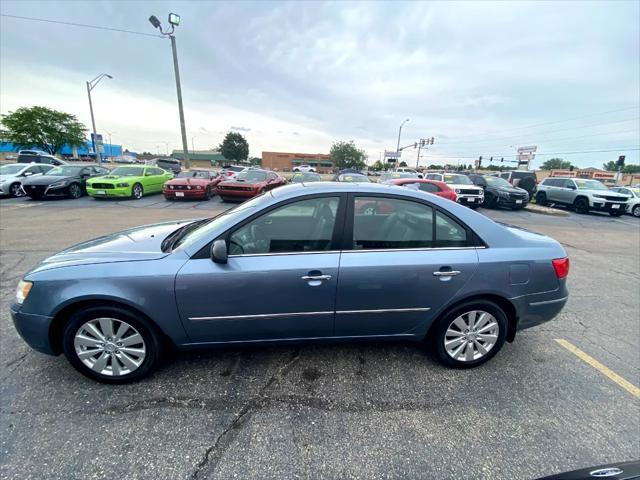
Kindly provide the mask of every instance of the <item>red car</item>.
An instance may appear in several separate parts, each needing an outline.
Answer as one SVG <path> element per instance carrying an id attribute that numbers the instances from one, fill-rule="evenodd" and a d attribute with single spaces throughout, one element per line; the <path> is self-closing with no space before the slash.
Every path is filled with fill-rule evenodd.
<path id="1" fill-rule="evenodd" d="M 454 190 L 450 186 L 443 182 L 439 181 L 413 178 L 400 178 L 389 181 L 389 183 L 409 188 L 412 188 L 434 194 L 453 201 L 457 201 L 457 196 Z"/>
<path id="2" fill-rule="evenodd" d="M 246 169 L 239 173 L 232 179 L 223 181 L 218 184 L 215 191 L 223 201 L 236 200 L 243 200 L 251 198 L 264 192 L 285 184 L 286 180 L 274 172 L 260 169 Z"/>
<path id="3" fill-rule="evenodd" d="M 167 200 L 173 200 L 181 198 L 187 198 L 210 199 L 215 194 L 215 188 L 221 180 L 220 174 L 207 170 L 195 170 L 181 171 L 176 177 L 166 182 L 163 186 L 163 194 Z"/>

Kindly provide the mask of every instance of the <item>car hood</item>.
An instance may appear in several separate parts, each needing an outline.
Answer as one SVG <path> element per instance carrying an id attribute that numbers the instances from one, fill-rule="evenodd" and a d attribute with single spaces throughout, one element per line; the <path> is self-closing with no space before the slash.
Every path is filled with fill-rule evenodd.
<path id="1" fill-rule="evenodd" d="M 625 200 L 630 198 L 630 196 L 616 192 L 611 191 L 599 190 L 577 190 L 577 192 L 586 192 L 593 195 L 601 195 L 609 197 L 616 197 L 621 199 L 621 200 L 625 199 Z"/>
<path id="2" fill-rule="evenodd" d="M 104 236 L 75 245 L 46 259 L 38 266 L 28 273 L 33 273 L 63 267 L 80 265 L 121 262 L 153 260 L 165 257 L 169 254 L 162 251 L 161 246 L 162 242 L 169 234 L 185 224 L 198 220 L 198 219 L 167 222 L 138 227 Z"/>
<path id="3" fill-rule="evenodd" d="M 23 185 L 47 185 L 73 179 L 80 179 L 76 176 L 66 176 L 44 175 L 35 175 L 23 181 Z"/>
<path id="4" fill-rule="evenodd" d="M 261 185 L 265 183 L 264 181 L 256 182 L 251 182 L 232 180 L 226 180 L 228 181 L 223 181 L 218 185 L 223 186 L 234 186 L 255 187 Z"/>
<path id="5" fill-rule="evenodd" d="M 528 192 L 526 190 L 516 187 L 504 187 L 500 186 L 502 187 L 488 187 L 491 189 L 498 192 L 510 193 L 514 193 L 527 194 L 528 196 Z"/>
<path id="6" fill-rule="evenodd" d="M 165 185 L 197 185 L 206 186 L 210 181 L 206 179 L 196 178 L 174 178 L 165 183 Z"/>
<path id="7" fill-rule="evenodd" d="M 130 181 L 133 179 L 137 179 L 142 176 L 125 176 L 107 175 L 103 175 L 105 176 L 93 177 L 89 180 L 92 182 L 98 182 L 105 181 L 111 183 L 122 181 L 127 182 L 125 181 Z"/>

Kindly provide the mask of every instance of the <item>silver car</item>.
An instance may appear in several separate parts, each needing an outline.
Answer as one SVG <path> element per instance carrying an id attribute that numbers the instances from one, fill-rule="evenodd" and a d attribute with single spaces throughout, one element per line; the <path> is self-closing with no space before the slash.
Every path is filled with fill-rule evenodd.
<path id="1" fill-rule="evenodd" d="M 184 222 L 172 222 L 136 228 L 79 244 L 46 259 L 20 280 L 11 313 L 17 331 L 34 349 L 53 355 L 64 353 L 72 365 L 82 373 L 98 381 L 117 383 L 139 379 L 158 366 L 167 342 L 181 349 L 236 345 L 377 339 L 406 340 L 427 345 L 437 360 L 448 367 L 478 367 L 498 353 L 505 341 L 513 342 L 516 332 L 553 319 L 566 304 L 569 261 L 562 245 L 550 238 L 515 227 L 502 225 L 454 202 L 425 192 L 372 183 L 315 182 L 285 186 L 260 195 L 215 218 Z"/>
<path id="2" fill-rule="evenodd" d="M 604 211 L 615 217 L 624 215 L 627 205 L 628 197 L 610 190 L 599 180 L 573 178 L 551 177 L 543 180 L 538 186 L 536 196 L 536 203 L 540 205 L 562 205 L 574 208 L 577 213 L 585 214 L 591 211 Z"/>
<path id="3" fill-rule="evenodd" d="M 55 166 L 48 164 L 8 164 L 0 167 L 0 195 L 7 196 L 20 197 L 25 195 L 22 185 L 23 181 L 28 177 L 35 175 L 40 175 L 50 170 Z"/>

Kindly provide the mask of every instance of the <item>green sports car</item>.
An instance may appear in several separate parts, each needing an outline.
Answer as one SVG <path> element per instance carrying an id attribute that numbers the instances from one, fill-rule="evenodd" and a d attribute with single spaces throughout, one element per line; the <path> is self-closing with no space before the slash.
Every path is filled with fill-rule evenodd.
<path id="1" fill-rule="evenodd" d="M 86 182 L 86 191 L 89 196 L 100 198 L 109 197 L 128 197 L 136 199 L 140 199 L 144 194 L 160 193 L 165 182 L 173 178 L 173 173 L 154 166 L 149 166 L 142 165 L 138 166 L 120 166 L 111 171 L 108 175 L 92 178 Z"/>

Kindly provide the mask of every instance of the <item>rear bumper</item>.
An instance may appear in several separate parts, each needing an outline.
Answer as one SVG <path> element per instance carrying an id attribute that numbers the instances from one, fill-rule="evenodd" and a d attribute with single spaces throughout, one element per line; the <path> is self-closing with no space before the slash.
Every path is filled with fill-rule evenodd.
<path id="1" fill-rule="evenodd" d="M 127 187 L 108 189 L 100 189 L 86 187 L 87 195 L 94 197 L 102 198 L 113 197 L 131 197 L 131 187 Z"/>
<path id="2" fill-rule="evenodd" d="M 10 307 L 10 311 L 13 322 L 16 329 L 19 334 L 30 347 L 40 352 L 51 355 L 56 355 L 50 342 L 49 335 L 50 324 L 53 319 L 52 317 L 24 313 L 20 312 L 20 306 L 13 303 Z"/>
<path id="3" fill-rule="evenodd" d="M 568 301 L 569 294 L 564 281 L 561 286 L 557 291 L 528 295 L 510 299 L 516 309 L 518 319 L 517 330 L 522 330 L 537 326 L 553 319 L 560 313 Z"/>

